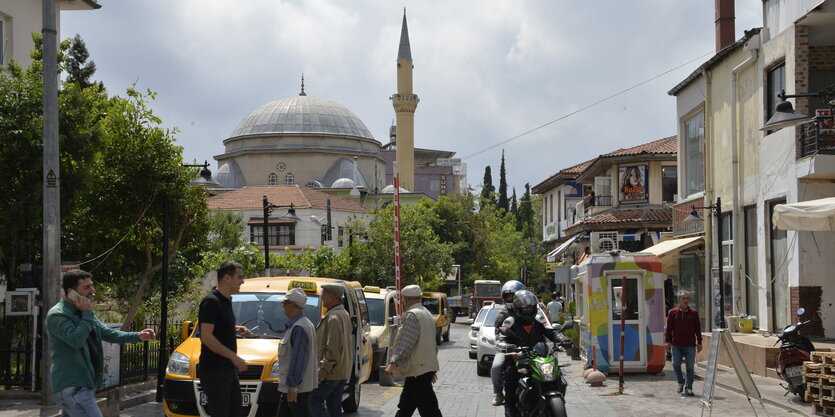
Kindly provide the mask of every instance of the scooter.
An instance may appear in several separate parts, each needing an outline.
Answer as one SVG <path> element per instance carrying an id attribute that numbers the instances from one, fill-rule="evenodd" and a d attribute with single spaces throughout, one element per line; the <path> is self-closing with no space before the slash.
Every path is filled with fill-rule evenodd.
<path id="1" fill-rule="evenodd" d="M 786 326 L 778 336 L 778 340 L 775 344 L 782 342 L 778 359 L 778 363 L 777 372 L 781 379 L 787 383 L 787 387 L 782 385 L 786 390 L 786 395 L 790 392 L 798 395 L 801 401 L 805 401 L 805 396 L 806 386 L 803 380 L 803 362 L 810 360 L 810 355 L 814 348 L 812 342 L 806 337 L 799 334 L 800 330 L 809 324 L 810 320 Z M 797 311 L 797 315 L 800 316 L 805 313 L 805 309 L 802 308 Z"/>
<path id="2" fill-rule="evenodd" d="M 571 341 L 567 340 L 562 344 L 550 348 L 541 341 L 532 347 L 517 346 L 500 342 L 497 348 L 509 355 L 518 355 L 515 365 L 520 375 L 515 394 L 518 399 L 517 404 L 519 415 L 523 417 L 543 416 L 552 417 L 567 417 L 565 406 L 565 398 L 567 383 L 558 363 L 556 352 L 571 345 Z M 573 327 L 573 322 L 569 321 L 557 331 L 562 331 Z"/>

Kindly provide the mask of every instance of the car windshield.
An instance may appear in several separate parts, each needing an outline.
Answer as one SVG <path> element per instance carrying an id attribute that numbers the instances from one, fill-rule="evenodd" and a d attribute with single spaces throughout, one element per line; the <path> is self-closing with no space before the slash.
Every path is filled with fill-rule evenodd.
<path id="1" fill-rule="evenodd" d="M 253 338 L 282 338 L 288 319 L 285 315 L 281 300 L 284 293 L 255 293 L 241 293 L 232 295 L 232 305 L 236 324 L 245 326 L 250 329 Z M 320 321 L 321 311 L 320 300 L 317 295 L 308 294 L 306 303 L 303 313 L 315 326 Z"/>
<path id="2" fill-rule="evenodd" d="M 380 299 L 366 298 L 367 304 L 369 310 L 370 318 L 370 325 L 375 326 L 381 326 L 385 324 L 385 299 Z"/>
<path id="3" fill-rule="evenodd" d="M 488 311 L 484 320 L 484 323 L 482 327 L 495 327 L 495 323 L 496 317 L 500 309 L 498 308 L 493 308 Z"/>
<path id="4" fill-rule="evenodd" d="M 438 314 L 439 312 L 439 303 L 440 305 L 439 299 L 433 298 L 422 298 L 422 304 L 430 313 L 434 314 Z"/>
<path id="5" fill-rule="evenodd" d="M 475 297 L 484 298 L 501 298 L 501 284 L 479 284 L 475 286 L 474 295 Z"/>

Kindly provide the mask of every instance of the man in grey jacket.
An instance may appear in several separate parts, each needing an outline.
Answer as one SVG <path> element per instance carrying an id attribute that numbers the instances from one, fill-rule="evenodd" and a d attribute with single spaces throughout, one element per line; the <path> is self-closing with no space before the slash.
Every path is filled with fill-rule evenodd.
<path id="1" fill-rule="evenodd" d="M 309 395 L 318 385 L 315 329 L 311 321 L 303 314 L 307 301 L 307 295 L 299 288 L 293 288 L 286 293 L 282 301 L 285 315 L 289 319 L 278 349 L 278 390 L 280 394 L 277 417 L 305 417 L 310 416 Z"/>
<path id="2" fill-rule="evenodd" d="M 351 325 L 350 318 L 342 303 L 345 288 L 342 283 L 326 283 L 321 285 L 322 289 L 322 305 L 327 308 L 327 312 L 316 327 L 316 334 L 318 366 L 318 386 L 310 395 L 311 414 L 315 417 L 342 417 L 342 395 L 346 383 L 350 375 L 352 366 Z"/>

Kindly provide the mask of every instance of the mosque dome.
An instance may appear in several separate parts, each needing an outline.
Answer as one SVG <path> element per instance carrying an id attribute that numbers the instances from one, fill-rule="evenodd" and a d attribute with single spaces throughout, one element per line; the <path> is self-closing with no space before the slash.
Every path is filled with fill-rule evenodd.
<path id="1" fill-rule="evenodd" d="M 394 190 L 395 190 L 393 185 L 388 185 L 382 189 L 381 192 L 383 194 L 394 194 Z M 400 192 L 403 193 L 408 193 L 409 191 L 401 187 L 400 188 Z"/>
<path id="2" fill-rule="evenodd" d="M 229 139 L 246 136 L 280 134 L 326 135 L 346 136 L 370 140 L 375 140 L 373 136 L 363 122 L 351 111 L 339 104 L 325 99 L 302 95 L 283 98 L 266 103 L 243 119 L 230 135 Z"/>
<path id="3" fill-rule="evenodd" d="M 352 179 L 346 178 L 340 178 L 333 182 L 331 188 L 343 188 L 350 189 L 355 187 L 355 183 Z"/>

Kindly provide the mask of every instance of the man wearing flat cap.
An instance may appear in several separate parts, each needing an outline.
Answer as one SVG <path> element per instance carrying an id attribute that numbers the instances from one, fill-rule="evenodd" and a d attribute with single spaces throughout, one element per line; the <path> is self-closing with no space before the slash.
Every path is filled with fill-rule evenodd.
<path id="1" fill-rule="evenodd" d="M 439 369 L 439 364 L 437 358 L 437 346 L 435 342 L 435 321 L 432 315 L 421 303 L 422 290 L 416 285 L 410 285 L 403 288 L 401 293 L 404 312 L 402 318 L 400 328 L 395 339 L 392 359 L 386 369 L 386 375 L 395 373 L 406 378 L 398 405 L 398 411 L 395 417 L 411 417 L 417 408 L 422 417 L 442 416 L 432 385 L 437 379 L 436 373 Z"/>
<path id="2" fill-rule="evenodd" d="M 309 319 L 303 314 L 307 299 L 306 295 L 300 288 L 293 288 L 286 293 L 282 301 L 284 312 L 288 319 L 283 337 L 278 348 L 278 390 L 280 394 L 277 417 L 309 417 L 309 395 L 317 386 L 318 377 L 317 372 L 315 328 Z"/>
<path id="3" fill-rule="evenodd" d="M 345 285 L 335 282 L 322 284 L 322 305 L 327 308 L 327 312 L 317 326 L 316 331 L 318 370 L 318 387 L 310 394 L 310 412 L 313 417 L 342 417 L 342 395 L 346 383 L 351 373 L 351 325 L 349 315 L 343 306 L 342 301 L 345 291 Z"/>

